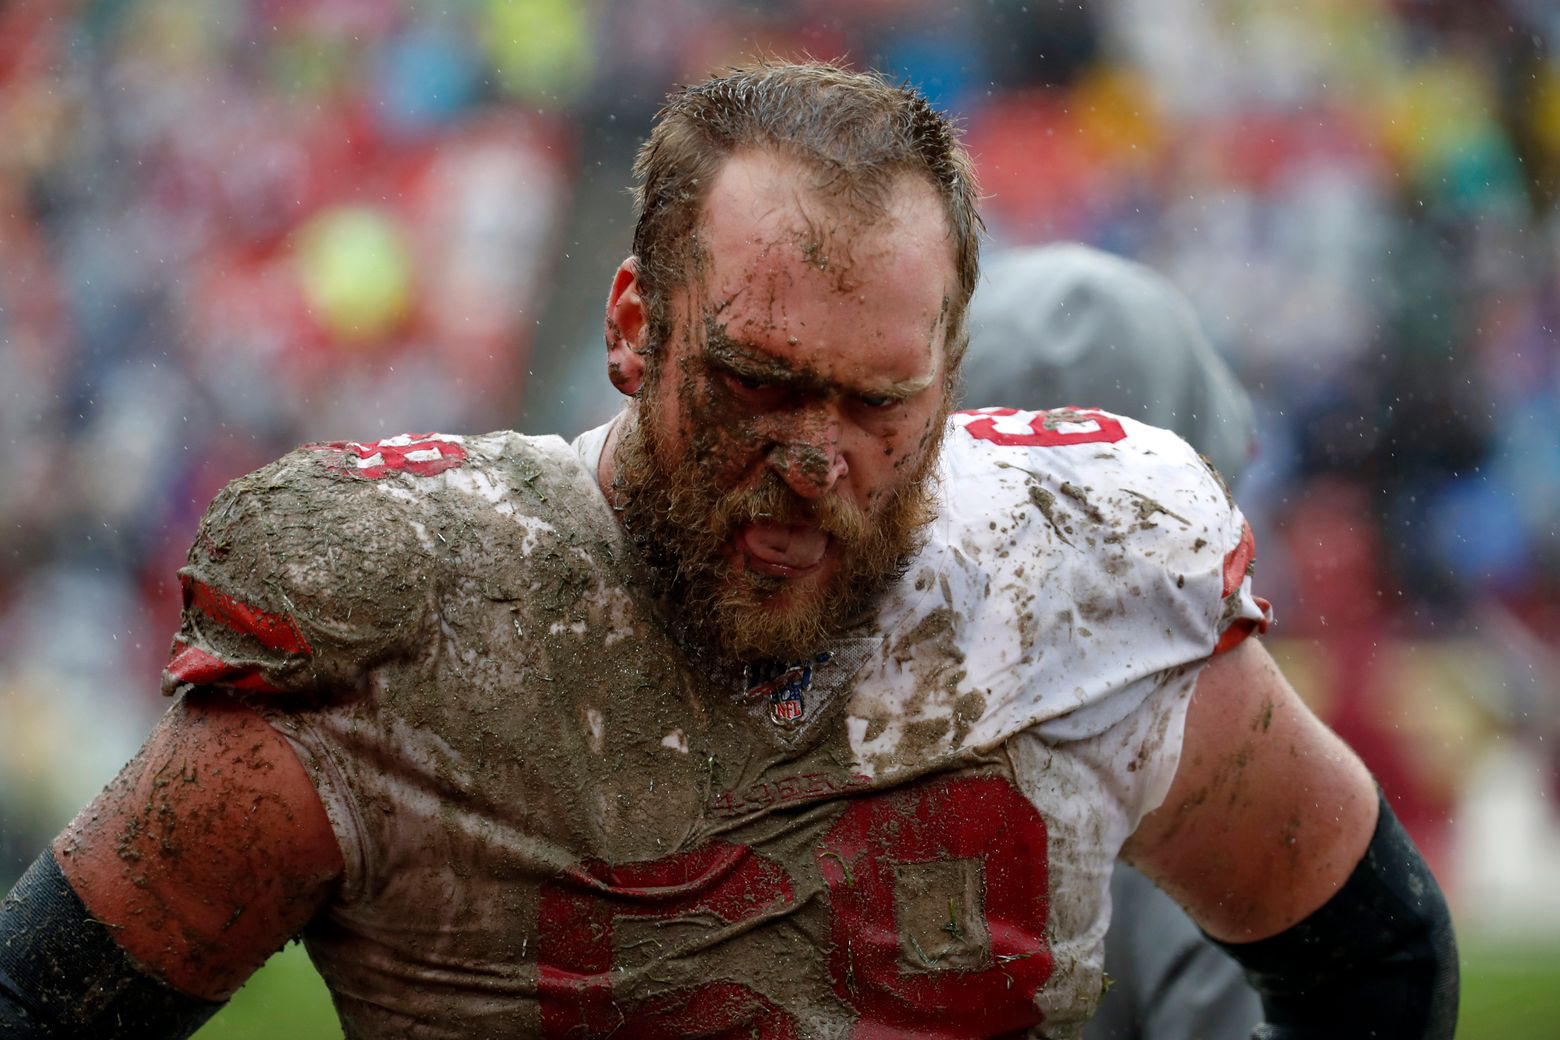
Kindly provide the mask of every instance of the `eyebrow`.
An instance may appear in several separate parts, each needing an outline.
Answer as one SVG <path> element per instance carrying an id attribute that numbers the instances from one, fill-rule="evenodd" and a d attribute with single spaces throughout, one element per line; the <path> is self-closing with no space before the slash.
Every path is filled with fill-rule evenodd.
<path id="1" fill-rule="evenodd" d="M 885 385 L 853 386 L 841 384 L 823 377 L 809 368 L 794 369 L 755 345 L 732 337 L 724 327 L 711 318 L 706 320 L 706 334 L 701 353 L 706 361 L 718 368 L 742 377 L 762 379 L 769 382 L 798 389 L 820 392 L 842 391 L 857 394 L 881 395 L 903 400 L 915 395 L 931 385 L 935 377 L 930 375 L 912 377 Z"/>

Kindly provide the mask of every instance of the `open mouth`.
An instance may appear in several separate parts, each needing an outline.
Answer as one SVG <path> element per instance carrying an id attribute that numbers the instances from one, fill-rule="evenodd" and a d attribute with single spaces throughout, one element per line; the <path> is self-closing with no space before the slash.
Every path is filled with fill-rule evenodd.
<path id="1" fill-rule="evenodd" d="M 755 572 L 773 577 L 794 578 L 809 574 L 823 564 L 832 536 L 813 524 L 754 521 L 738 527 L 734 541 L 745 557 L 747 567 Z"/>

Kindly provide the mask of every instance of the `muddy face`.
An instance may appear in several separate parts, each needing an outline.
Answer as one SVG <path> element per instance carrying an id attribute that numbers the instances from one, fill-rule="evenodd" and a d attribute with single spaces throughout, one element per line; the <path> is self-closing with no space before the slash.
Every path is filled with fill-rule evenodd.
<path id="1" fill-rule="evenodd" d="M 801 656 L 866 608 L 903 567 L 931 513 L 929 487 L 948 404 L 944 369 L 947 303 L 957 284 L 947 223 L 931 187 L 909 176 L 895 186 L 881 211 L 870 213 L 823 192 L 801 189 L 808 175 L 766 153 L 748 153 L 729 160 L 713 186 L 699 234 L 697 271 L 671 299 L 668 342 L 650 345 L 655 363 L 616 451 L 614 493 L 631 536 L 672 589 L 679 613 L 698 641 L 738 658 Z"/>

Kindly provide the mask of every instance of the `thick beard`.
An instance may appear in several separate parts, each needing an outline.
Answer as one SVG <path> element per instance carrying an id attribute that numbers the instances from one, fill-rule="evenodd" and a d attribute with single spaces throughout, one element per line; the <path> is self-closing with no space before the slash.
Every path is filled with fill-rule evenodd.
<path id="1" fill-rule="evenodd" d="M 673 611 L 672 623 L 680 636 L 699 647 L 734 660 L 798 660 L 813 653 L 863 616 L 889 585 L 902 576 L 923 543 L 926 527 L 936 514 L 934 476 L 944 423 L 936 423 L 917 467 L 899 486 L 886 492 L 871 516 L 834 493 L 815 501 L 794 494 L 772 470 L 753 488 L 721 493 L 699 460 L 700 451 L 664 451 L 649 422 L 637 421 L 624 431 L 616 448 L 614 491 L 628 536 L 659 579 Z M 832 536 L 838 560 L 834 573 L 821 583 L 801 583 L 735 567 L 729 557 L 732 536 L 741 525 L 758 519 L 813 523 Z"/>

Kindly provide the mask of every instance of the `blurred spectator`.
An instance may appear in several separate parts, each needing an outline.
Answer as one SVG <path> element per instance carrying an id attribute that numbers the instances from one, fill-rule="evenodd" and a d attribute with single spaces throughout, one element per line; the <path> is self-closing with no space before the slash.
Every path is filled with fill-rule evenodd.
<path id="1" fill-rule="evenodd" d="M 1176 431 L 1209 458 L 1229 483 L 1236 484 L 1256 450 L 1250 400 L 1202 332 L 1190 306 L 1171 284 L 1144 266 L 1074 243 L 1005 251 L 986 257 L 978 295 L 972 301 L 969 322 L 971 346 L 965 374 L 965 399 L 970 408 L 997 405 L 1036 407 L 1071 405 L 1100 407 Z"/>

